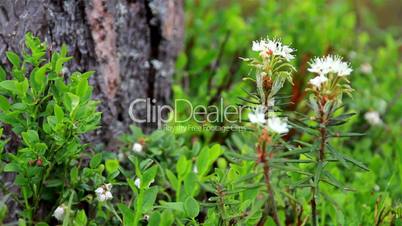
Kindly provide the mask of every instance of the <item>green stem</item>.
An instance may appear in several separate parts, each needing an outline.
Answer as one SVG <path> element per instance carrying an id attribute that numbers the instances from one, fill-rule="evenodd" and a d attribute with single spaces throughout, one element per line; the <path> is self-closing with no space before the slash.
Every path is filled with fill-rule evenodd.
<path id="1" fill-rule="evenodd" d="M 182 180 L 179 176 L 178 181 L 176 193 L 176 201 L 177 203 L 180 199 L 181 188 L 182 182 Z"/>
<path id="2" fill-rule="evenodd" d="M 316 204 L 317 206 L 316 199 L 316 191 L 314 187 L 312 187 L 312 193 L 313 197 L 312 197 L 311 201 L 310 205 L 311 204 L 312 213 L 311 218 L 312 216 L 312 226 L 317 226 L 318 224 L 317 213 L 317 209 Z"/>
<path id="3" fill-rule="evenodd" d="M 109 203 L 107 203 L 107 205 L 116 218 L 120 221 L 121 224 L 123 224 L 123 221 L 122 220 L 115 209 L 114 206 Z"/>
<path id="4" fill-rule="evenodd" d="M 135 209 L 134 223 L 133 226 L 138 226 L 142 212 L 142 207 L 144 196 L 144 190 L 142 189 L 140 189 L 136 204 Z"/>

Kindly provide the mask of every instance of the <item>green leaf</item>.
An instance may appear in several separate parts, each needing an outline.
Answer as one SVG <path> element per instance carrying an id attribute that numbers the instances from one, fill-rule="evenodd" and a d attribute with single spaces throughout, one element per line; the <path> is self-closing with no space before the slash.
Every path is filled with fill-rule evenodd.
<path id="1" fill-rule="evenodd" d="M 144 197 L 142 205 L 142 212 L 146 213 L 147 212 L 151 210 L 155 202 L 158 192 L 158 188 L 154 186 L 148 189 L 144 190 Z"/>
<path id="2" fill-rule="evenodd" d="M 160 226 L 161 224 L 161 214 L 158 212 L 153 212 L 150 216 L 148 223 L 148 226 Z"/>
<path id="3" fill-rule="evenodd" d="M 219 144 L 215 144 L 217 145 L 213 145 L 210 149 L 208 147 L 204 147 L 201 151 L 196 163 L 198 171 L 198 175 L 202 176 L 206 174 L 215 161 L 224 153 L 224 151 Z"/>
<path id="4" fill-rule="evenodd" d="M 74 225 L 77 226 L 86 226 L 87 224 L 87 217 L 84 210 L 80 210 L 76 215 L 75 219 L 74 220 Z"/>
<path id="5" fill-rule="evenodd" d="M 35 86 L 35 90 L 38 92 L 42 91 L 46 85 L 47 79 L 46 75 L 45 75 L 48 69 L 49 65 L 47 64 L 45 64 L 45 65 L 33 71 L 33 72 L 31 75 L 31 83 L 34 88 Z"/>
<path id="6" fill-rule="evenodd" d="M 315 170 L 314 181 L 314 187 L 316 187 L 317 189 L 320 180 L 322 171 L 324 168 L 326 164 L 327 163 L 319 162 Z"/>
<path id="7" fill-rule="evenodd" d="M 62 185 L 63 185 L 63 181 L 59 179 L 50 179 L 52 180 L 48 180 L 46 183 L 46 187 L 58 187 Z"/>
<path id="8" fill-rule="evenodd" d="M 0 68 L 0 82 L 5 80 L 6 78 L 6 73 L 3 67 L 1 65 Z"/>
<path id="9" fill-rule="evenodd" d="M 129 208 L 124 204 L 117 204 L 118 208 L 123 216 L 123 225 L 126 226 L 130 226 L 134 225 L 134 217 L 135 219 L 134 211 Z"/>
<path id="10" fill-rule="evenodd" d="M 74 166 L 71 170 L 70 173 L 70 179 L 72 184 L 76 184 L 78 182 L 79 178 L 79 173 L 78 168 Z"/>
<path id="11" fill-rule="evenodd" d="M 175 210 L 180 212 L 184 212 L 184 206 L 183 202 L 170 202 L 160 201 L 161 203 L 161 207 L 164 208 L 172 210 Z"/>
<path id="12" fill-rule="evenodd" d="M 21 172 L 22 170 L 22 168 L 17 164 L 12 162 L 7 164 L 4 167 L 3 171 L 6 172 Z"/>
<path id="13" fill-rule="evenodd" d="M 345 160 L 352 163 L 353 164 L 358 167 L 364 170 L 369 171 L 371 170 L 365 165 L 361 162 L 352 158 L 348 156 L 344 156 Z"/>
<path id="14" fill-rule="evenodd" d="M 198 216 L 200 209 L 199 203 L 192 197 L 190 196 L 188 197 L 187 197 L 184 203 L 184 209 L 187 216 L 187 217 L 192 218 L 194 218 Z"/>
<path id="15" fill-rule="evenodd" d="M 81 78 L 81 80 L 80 80 L 78 85 L 76 89 L 76 93 L 79 97 L 83 99 L 86 98 L 86 95 L 89 87 L 88 82 L 86 79 Z"/>
<path id="16" fill-rule="evenodd" d="M 19 68 L 20 66 L 20 59 L 18 55 L 13 52 L 9 51 L 7 51 L 6 54 L 7 57 L 10 62 L 14 67 Z"/>
<path id="17" fill-rule="evenodd" d="M 168 169 L 166 169 L 166 175 L 172 188 L 175 190 L 177 190 L 178 181 L 176 176 L 173 173 L 173 172 Z"/>
<path id="18" fill-rule="evenodd" d="M 140 185 L 142 189 L 147 188 L 148 188 L 151 183 L 154 179 L 156 175 L 158 167 L 155 165 L 145 171 L 142 176 Z"/>
<path id="19" fill-rule="evenodd" d="M 173 225 L 174 220 L 174 218 L 175 220 L 174 215 L 171 210 L 164 210 L 162 213 L 161 218 L 161 222 L 159 226 L 169 226 Z"/>
<path id="20" fill-rule="evenodd" d="M 176 166 L 176 170 L 179 178 L 183 178 L 189 171 L 191 166 L 189 161 L 188 161 L 184 155 L 182 155 L 179 159 Z"/>
<path id="21" fill-rule="evenodd" d="M 26 132 L 22 132 L 22 136 L 24 141 L 26 145 L 31 146 L 32 146 L 36 143 L 39 142 L 39 137 L 38 133 L 34 130 L 29 130 Z"/>
<path id="22" fill-rule="evenodd" d="M 29 87 L 29 83 L 27 78 L 25 78 L 20 82 L 16 83 L 16 95 L 17 93 L 20 97 L 24 97 L 28 94 L 27 93 Z"/>
<path id="23" fill-rule="evenodd" d="M 184 179 L 184 189 L 189 196 L 193 196 L 194 192 L 198 189 L 199 185 L 198 183 L 198 179 L 196 174 L 192 172 L 188 173 Z"/>
<path id="24" fill-rule="evenodd" d="M 331 145 L 328 144 L 326 145 L 328 149 L 329 150 L 333 157 L 340 161 L 343 166 L 347 168 L 349 168 L 349 166 L 345 160 L 344 155 L 336 150 L 336 149 L 331 146 Z"/>
<path id="25" fill-rule="evenodd" d="M 5 112 L 6 112 L 10 109 L 10 105 L 8 101 L 8 99 L 1 95 L 0 96 L 0 109 Z"/>
<path id="26" fill-rule="evenodd" d="M 54 113 L 59 124 L 60 123 L 62 122 L 64 118 L 64 114 L 63 110 L 59 105 L 55 104 L 54 107 Z"/>
<path id="27" fill-rule="evenodd" d="M 0 82 L 0 87 L 4 89 L 9 91 L 14 94 L 17 93 L 18 89 L 17 91 L 17 86 L 18 82 L 15 80 L 7 80 Z"/>
<path id="28" fill-rule="evenodd" d="M 102 153 L 97 153 L 99 154 L 94 155 L 90 161 L 90 167 L 93 169 L 97 168 L 100 163 L 101 163 L 103 155 L 102 157 Z"/>
<path id="29" fill-rule="evenodd" d="M 106 168 L 106 172 L 107 170 L 108 174 L 111 174 L 117 171 L 118 171 L 119 167 L 119 161 L 117 160 L 113 159 L 111 160 L 106 160 L 105 166 Z"/>
<path id="30" fill-rule="evenodd" d="M 138 193 L 137 187 L 136 186 L 134 180 L 130 179 L 131 178 L 126 178 L 127 182 L 129 186 L 133 192 L 133 193 L 137 194 L 135 193 Z"/>
<path id="31" fill-rule="evenodd" d="M 76 109 L 79 104 L 80 100 L 79 97 L 69 92 L 64 95 L 64 104 L 68 111 L 72 113 Z"/>

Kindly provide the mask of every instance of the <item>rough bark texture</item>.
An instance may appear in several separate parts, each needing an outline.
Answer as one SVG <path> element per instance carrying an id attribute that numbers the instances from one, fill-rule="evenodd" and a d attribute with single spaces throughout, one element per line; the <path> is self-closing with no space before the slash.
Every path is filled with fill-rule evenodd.
<path id="1" fill-rule="evenodd" d="M 31 32 L 47 42 L 53 50 L 58 50 L 64 42 L 69 46 L 69 53 L 75 59 L 67 65 L 67 75 L 74 71 L 85 71 L 92 70 L 97 71 L 90 82 L 94 85 L 94 98 L 102 102 L 99 110 L 103 112 L 102 127 L 87 138 L 94 143 L 103 143 L 108 150 L 115 150 L 118 135 L 128 130 L 129 125 L 133 124 L 128 112 L 130 103 L 137 98 L 149 98 L 157 100 L 156 105 L 169 104 L 171 96 L 171 85 L 175 59 L 181 47 L 183 39 L 183 0 L 0 0 L 0 64 L 9 69 L 4 52 L 11 50 L 19 53 L 23 45 L 23 39 L 26 32 Z M 9 152 L 14 152 L 18 146 L 19 140 L 10 132 L 7 136 L 11 139 L 7 148 Z M 133 109 L 134 115 L 142 118 L 146 117 L 145 106 L 136 105 Z M 16 207 L 14 203 L 9 203 L 10 216 L 9 220 L 15 220 Z M 8 175 L 0 180 L 8 181 L 6 186 L 13 190 L 12 181 L 13 175 Z M 146 132 L 152 131 L 157 124 L 140 124 Z M 5 132 L 11 129 L 5 126 Z"/>
<path id="2" fill-rule="evenodd" d="M 170 102 L 172 77 L 175 58 L 182 44 L 183 34 L 183 0 L 14 0 L 0 1 L 0 64 L 6 65 L 5 51 L 10 50 L 19 52 L 22 46 L 24 34 L 29 31 L 47 41 L 52 48 L 56 50 L 64 43 L 69 46 L 69 52 L 75 59 L 67 65 L 68 72 L 93 70 L 97 71 L 91 82 L 95 87 L 94 94 L 96 99 L 103 101 L 100 109 L 103 113 L 102 129 L 91 135 L 92 141 L 105 143 L 109 149 L 113 149 L 116 136 L 127 130 L 128 126 L 133 123 L 128 114 L 128 109 L 131 102 L 137 98 L 155 98 L 158 104 L 166 104 Z M 144 106 L 135 105 L 134 114 L 140 117 L 145 118 L 145 111 Z M 155 128 L 156 124 L 142 124 L 141 126 L 148 132 Z"/>

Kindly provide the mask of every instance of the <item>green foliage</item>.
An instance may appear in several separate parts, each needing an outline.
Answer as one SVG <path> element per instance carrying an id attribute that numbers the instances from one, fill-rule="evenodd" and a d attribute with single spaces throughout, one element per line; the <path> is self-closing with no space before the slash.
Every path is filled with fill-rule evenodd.
<path id="1" fill-rule="evenodd" d="M 21 199 L 16 201 L 24 202 L 24 210 L 21 214 L 27 222 L 31 222 L 38 217 L 38 212 L 41 204 L 51 201 L 61 203 L 74 194 L 72 185 L 77 183 L 77 172 L 74 166 L 80 161 L 80 156 L 87 146 L 80 140 L 82 135 L 97 128 L 102 114 L 96 110 L 98 102 L 91 100 L 92 90 L 88 83 L 88 79 L 93 72 L 82 73 L 76 72 L 72 74 L 66 83 L 65 76 L 62 72 L 63 65 L 71 59 L 67 54 L 67 47 L 63 46 L 59 52 L 55 52 L 50 56 L 50 60 L 46 59 L 46 45 L 28 32 L 25 37 L 26 48 L 21 59 L 15 52 L 7 52 L 7 57 L 11 65 L 10 79 L 6 79 L 5 70 L 1 68 L 2 80 L 0 84 L 1 105 L 0 122 L 10 125 L 11 130 L 17 137 L 0 142 L 2 150 L 6 142 L 17 142 L 18 148 L 15 152 L 3 153 L 1 157 L 5 164 L 3 171 L 16 173 L 15 182 L 21 192 Z M 86 224 L 85 213 L 77 214 L 77 224 Z M 75 169 L 72 171 L 71 182 L 67 176 L 71 169 Z M 21 140 L 20 145 L 17 139 Z"/>
<path id="2" fill-rule="evenodd" d="M 275 116 L 287 116 L 292 130 L 285 136 L 269 132 L 269 144 L 258 151 L 263 126 L 252 126 L 246 131 L 181 130 L 175 122 L 168 124 L 173 130 L 158 130 L 146 135 L 138 128 L 132 125 L 131 132 L 121 136 L 121 143 L 116 153 L 93 148 L 82 140 L 82 135 L 97 128 L 101 114 L 95 110 L 98 103 L 91 99 L 93 89 L 87 82 L 93 72 L 63 74 L 70 58 L 66 46 L 48 56 L 47 45 L 28 33 L 25 40 L 26 47 L 19 53 L 7 52 L 8 65 L 0 68 L 0 120 L 4 128 L 0 129 L 0 173 L 16 173 L 14 184 L 19 188 L 19 192 L 10 192 L 8 186 L 1 182 L 0 223 L 9 216 L 8 201 L 16 202 L 21 210 L 18 214 L 18 225 L 217 225 L 276 225 L 272 207 L 276 205 L 280 224 L 311 225 L 311 200 L 316 194 L 319 225 L 401 225 L 400 214 L 402 207 L 400 202 L 401 166 L 401 109 L 399 80 L 402 70 L 400 50 L 401 42 L 395 35 L 372 28 L 375 32 L 362 30 L 361 17 L 349 1 L 226 1 L 215 1 L 186 1 L 186 47 L 177 60 L 177 71 L 173 88 L 175 98 L 187 98 L 195 105 L 245 104 L 251 107 L 261 104 L 269 105 L 268 99 L 275 99 Z M 308 63 L 314 57 L 330 53 L 338 54 L 351 63 L 354 70 L 349 79 L 354 90 L 352 98 L 342 95 L 342 104 L 325 105 L 304 93 L 312 74 L 307 73 Z M 296 49 L 294 62 L 278 60 L 278 64 L 286 65 L 279 70 L 263 61 L 251 49 L 252 42 L 268 35 Z M 280 78 L 274 87 L 256 85 L 256 75 Z M 322 127 L 326 128 L 325 161 L 318 161 Z M 382 123 L 372 124 L 364 118 L 367 111 L 378 111 Z M 191 121 L 184 126 L 231 125 L 226 122 L 201 122 Z M 178 105 L 175 110 L 179 117 L 185 117 L 188 110 L 185 105 Z M 329 120 L 324 126 L 320 121 L 320 110 L 324 110 Z M 57 208 L 62 208 L 64 214 L 59 220 L 56 216 Z M 18 143 L 10 136 L 10 129 L 17 136 Z M 17 150 L 7 150 L 7 144 L 16 146 Z M 242 55 L 250 58 L 247 63 L 242 63 Z M 266 174 L 270 182 L 268 188 Z"/>

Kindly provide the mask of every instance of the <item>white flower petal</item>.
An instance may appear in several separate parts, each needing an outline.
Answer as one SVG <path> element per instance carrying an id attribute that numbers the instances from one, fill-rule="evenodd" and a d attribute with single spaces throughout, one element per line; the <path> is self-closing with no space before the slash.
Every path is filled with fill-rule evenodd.
<path id="1" fill-rule="evenodd" d="M 318 88 L 321 87 L 322 84 L 328 80 L 325 76 L 321 75 L 317 76 L 309 81 L 309 83 Z"/>
<path id="2" fill-rule="evenodd" d="M 295 50 L 286 45 L 282 44 L 279 40 L 263 39 L 258 41 L 253 41 L 252 46 L 252 50 L 258 52 L 260 52 L 261 57 L 267 57 L 270 55 L 280 56 L 284 58 L 287 61 L 294 59 L 293 53 L 294 51 Z"/>
<path id="3" fill-rule="evenodd" d="M 381 118 L 380 119 L 380 115 L 379 112 L 373 111 L 369 111 L 364 114 L 364 117 L 369 124 L 374 125 L 379 125 L 383 124 L 383 122 Z"/>
<path id="4" fill-rule="evenodd" d="M 276 116 L 268 118 L 268 128 L 272 131 L 279 134 L 288 133 L 289 129 L 289 127 L 287 123 L 287 118 L 283 118 L 275 117 Z"/>
<path id="5" fill-rule="evenodd" d="M 250 112 L 248 115 L 250 122 L 258 124 L 262 124 L 266 122 L 265 115 L 265 108 L 262 106 L 258 106 L 252 111 L 254 112 Z"/>
<path id="6" fill-rule="evenodd" d="M 138 143 L 134 143 L 133 147 L 132 148 L 133 151 L 139 153 L 141 153 L 143 148 L 143 146 L 142 145 Z"/>
<path id="7" fill-rule="evenodd" d="M 62 221 L 64 217 L 65 212 L 65 208 L 62 204 L 61 206 L 57 207 L 52 216 L 56 218 L 58 221 Z"/>
<path id="8" fill-rule="evenodd" d="M 140 188 L 141 184 L 140 178 L 136 178 L 138 179 L 135 179 L 134 183 L 137 188 Z"/>

